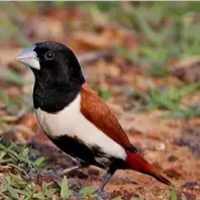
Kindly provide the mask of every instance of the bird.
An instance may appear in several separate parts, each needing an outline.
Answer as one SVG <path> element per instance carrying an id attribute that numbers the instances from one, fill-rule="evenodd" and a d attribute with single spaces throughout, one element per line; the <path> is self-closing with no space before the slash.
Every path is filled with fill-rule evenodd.
<path id="1" fill-rule="evenodd" d="M 34 44 L 23 51 L 17 56 L 17 60 L 30 68 L 34 75 L 35 79 L 33 91 L 33 103 L 36 116 L 43 131 L 54 144 L 68 155 L 78 160 L 80 164 L 72 168 L 75 169 L 92 165 L 106 170 L 107 172 L 100 186 L 96 191 L 98 195 L 103 195 L 104 189 L 106 185 L 117 170 L 134 170 L 152 176 L 160 182 L 169 186 L 173 186 L 173 184 L 163 176 L 139 154 L 137 150 L 130 142 L 127 135 L 118 121 L 107 105 L 90 86 L 85 79 L 79 62 L 73 51 L 67 46 L 61 43 L 53 41 L 45 41 Z"/>

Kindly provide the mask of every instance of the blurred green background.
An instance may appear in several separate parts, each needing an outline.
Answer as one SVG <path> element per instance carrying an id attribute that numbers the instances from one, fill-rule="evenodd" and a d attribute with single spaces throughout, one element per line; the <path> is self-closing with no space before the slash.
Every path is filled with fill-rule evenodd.
<path id="1" fill-rule="evenodd" d="M 42 19 L 38 21 L 38 17 L 42 18 L 47 16 L 59 18 L 62 19 L 62 24 L 64 27 L 66 35 L 68 31 L 77 31 L 85 29 L 94 29 L 99 24 L 116 24 L 120 27 L 131 30 L 139 44 L 139 47 L 133 51 L 125 53 L 128 58 L 136 60 L 142 58 L 159 62 L 163 64 L 164 63 L 171 58 L 176 58 L 180 59 L 199 54 L 200 50 L 200 15 L 199 17 L 200 6 L 200 2 L 63 2 L 58 1 L 54 2 L 0 2 L 0 45 L 7 45 L 8 40 L 13 45 L 25 45 L 30 42 L 35 42 L 36 39 L 41 40 L 45 38 L 58 38 L 60 35 L 53 35 L 57 32 L 52 33 L 51 30 L 48 35 L 43 29 L 48 29 L 45 25 L 46 21 Z M 67 14 L 63 15 L 64 10 Z M 123 54 L 123 49 L 120 50 Z M 59 17 L 59 11 L 61 12 Z"/>
<path id="2" fill-rule="evenodd" d="M 49 40 L 55 40 L 68 45 L 74 50 L 77 55 L 94 51 L 115 49 L 116 54 L 116 59 L 111 62 L 116 65 L 136 67 L 139 69 L 143 68 L 142 74 L 143 78 L 147 77 L 162 78 L 164 83 L 159 85 L 157 80 L 153 80 L 154 84 L 145 83 L 147 88 L 144 92 L 132 83 L 134 90 L 134 94 L 127 92 L 131 97 L 137 100 L 138 96 L 147 107 L 151 109 L 167 109 L 175 112 L 174 116 L 187 117 L 199 116 L 199 109 L 185 112 L 179 110 L 180 100 L 199 89 L 199 83 L 187 86 L 181 90 L 178 89 L 181 86 L 200 81 L 199 65 L 200 41 L 200 2 L 65 2 L 61 1 L 47 2 L 28 2 L 0 2 L 0 53 L 6 49 L 12 49 L 23 48 L 40 41 Z M 182 69 L 182 65 L 191 68 L 188 70 L 177 70 L 173 71 L 177 63 Z M 99 95 L 106 98 L 110 96 L 109 91 L 102 92 L 100 89 Z M 182 82 L 177 82 L 172 79 L 168 80 L 171 75 L 178 77 Z M 12 76 L 15 80 L 20 81 L 16 76 Z M 2 55 L 0 61 L 6 58 Z M 15 57 L 14 53 L 9 55 Z"/>

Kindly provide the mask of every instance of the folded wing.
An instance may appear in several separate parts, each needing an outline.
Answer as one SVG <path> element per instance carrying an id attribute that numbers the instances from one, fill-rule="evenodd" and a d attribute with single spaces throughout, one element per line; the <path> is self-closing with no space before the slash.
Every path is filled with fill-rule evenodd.
<path id="1" fill-rule="evenodd" d="M 108 136 L 127 150 L 131 151 L 132 152 L 137 152 L 137 150 L 130 142 L 126 134 L 122 128 L 118 121 L 115 117 L 111 112 L 107 105 L 104 102 L 97 94 L 94 90 L 92 90 L 90 86 L 86 83 L 84 83 L 82 87 L 81 96 L 81 113 L 91 122 L 99 129 L 105 133 Z"/>

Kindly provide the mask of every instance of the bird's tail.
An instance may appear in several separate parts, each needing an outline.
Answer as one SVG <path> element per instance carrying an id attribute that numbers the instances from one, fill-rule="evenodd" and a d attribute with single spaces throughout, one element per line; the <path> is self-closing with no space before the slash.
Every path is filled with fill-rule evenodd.
<path id="1" fill-rule="evenodd" d="M 160 173 L 156 171 L 152 165 L 151 165 L 143 158 L 139 154 L 128 151 L 127 152 L 127 157 L 126 162 L 129 168 L 139 172 L 147 174 L 153 177 L 159 181 L 169 186 L 173 186 L 173 185 L 170 181 L 163 177 Z"/>

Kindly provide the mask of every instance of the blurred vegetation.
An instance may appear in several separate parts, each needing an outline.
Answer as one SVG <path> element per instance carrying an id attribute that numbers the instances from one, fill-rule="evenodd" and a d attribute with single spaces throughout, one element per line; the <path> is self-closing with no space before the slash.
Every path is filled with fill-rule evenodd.
<path id="1" fill-rule="evenodd" d="M 132 52 L 128 52 L 128 59 L 145 59 L 156 62 L 161 65 L 165 64 L 170 58 L 178 58 L 180 59 L 189 57 L 200 53 L 200 39 L 199 35 L 200 31 L 200 22 L 199 20 L 200 2 L 122 2 L 65 2 L 59 1 L 57 2 L 50 2 L 47 4 L 44 2 L 17 2 L 13 3 L 5 2 L 1 2 L 1 8 L 6 13 L 8 20 L 0 19 L 0 32 L 2 38 L 8 38 L 15 37 L 22 42 L 27 40 L 23 36 L 23 34 L 20 30 L 20 24 L 23 19 L 23 11 L 25 10 L 31 13 L 37 12 L 44 13 L 52 9 L 71 9 L 74 7 L 78 8 L 88 14 L 93 21 L 94 22 L 102 23 L 108 20 L 113 23 L 117 24 L 134 32 L 139 42 L 139 48 Z M 90 21 L 84 20 L 83 22 L 83 28 L 87 29 L 95 24 Z M 14 17 L 18 14 L 18 18 Z"/>
<path id="2" fill-rule="evenodd" d="M 84 30 L 94 30 L 97 24 L 103 24 L 109 22 L 109 24 L 115 24 L 122 28 L 127 29 L 132 32 L 138 44 L 138 47 L 134 49 L 127 49 L 127 47 L 122 45 L 118 45 L 115 47 L 119 55 L 131 62 L 136 62 L 140 61 L 150 63 L 154 66 L 147 70 L 146 76 L 151 76 L 156 78 L 160 77 L 165 78 L 170 75 L 169 71 L 171 66 L 171 62 L 175 60 L 182 60 L 199 54 L 200 50 L 200 14 L 200 2 L 76 2 L 54 1 L 47 4 L 44 2 L 2 2 L 0 9 L 5 12 L 2 19 L 0 21 L 0 32 L 1 36 L 0 43 L 13 38 L 22 45 L 27 45 L 35 41 L 26 35 L 26 30 L 23 30 L 22 25 L 24 22 L 24 11 L 34 15 L 34 13 L 41 14 L 43 15 L 53 10 L 70 10 L 77 9 L 84 14 L 83 16 L 83 20 L 79 22 L 78 28 Z M 9 73 L 5 76 L 0 76 L 0 79 L 6 79 L 9 81 L 14 82 L 20 85 L 23 84 L 18 75 L 13 73 Z M 110 96 L 110 92 L 103 92 L 99 90 L 99 95 L 106 99 Z M 77 27 L 70 24 L 70 21 L 66 18 L 66 26 L 70 29 L 77 29 Z M 153 102 L 155 94 L 153 92 L 150 96 Z M 160 106 L 155 107 L 160 108 Z"/>

